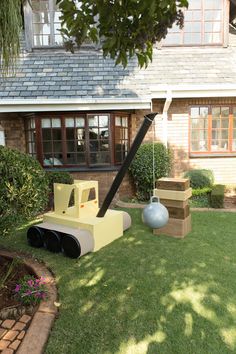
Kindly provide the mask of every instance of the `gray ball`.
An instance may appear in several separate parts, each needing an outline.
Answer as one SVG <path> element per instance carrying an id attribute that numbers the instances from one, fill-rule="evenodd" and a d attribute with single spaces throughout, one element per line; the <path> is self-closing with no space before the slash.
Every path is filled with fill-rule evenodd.
<path id="1" fill-rule="evenodd" d="M 147 205 L 144 209 L 142 215 L 142 219 L 144 223 L 153 229 L 156 229 L 164 227 L 168 222 L 169 218 L 169 214 L 167 209 L 164 205 L 159 202 L 159 198 L 157 197 L 151 197 L 150 204 Z M 154 201 L 155 198 L 158 201 Z"/>

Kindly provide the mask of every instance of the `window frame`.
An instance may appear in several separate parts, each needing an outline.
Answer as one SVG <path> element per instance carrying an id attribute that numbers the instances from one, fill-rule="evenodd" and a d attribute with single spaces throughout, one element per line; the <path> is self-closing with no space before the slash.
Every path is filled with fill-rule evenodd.
<path id="1" fill-rule="evenodd" d="M 201 104 L 203 105 L 189 105 L 188 120 L 188 143 L 189 157 L 225 157 L 236 156 L 236 145 L 234 150 L 233 147 L 233 133 L 235 129 L 236 132 L 236 125 L 234 129 L 233 122 L 233 119 L 236 118 L 236 104 L 210 104 L 212 105 L 206 104 L 207 105 Z M 192 139 L 191 132 L 192 134 L 191 121 L 191 108 L 200 108 L 202 107 L 208 107 L 208 118 L 207 116 L 208 123 L 207 134 L 208 150 L 204 151 L 193 151 L 191 148 Z M 211 149 L 213 137 L 212 139 L 212 109 L 217 107 L 221 108 L 229 108 L 229 113 L 228 118 L 229 122 L 227 132 L 228 130 L 228 150 L 220 150 L 212 151 Z M 235 117 L 234 114 L 234 109 L 235 111 Z"/>
<path id="2" fill-rule="evenodd" d="M 50 21 L 49 22 L 50 29 L 50 33 L 49 35 L 51 43 L 47 45 L 35 45 L 34 42 L 34 35 L 35 37 L 34 29 L 33 14 L 34 12 L 32 6 L 30 6 L 31 10 L 27 17 L 27 21 L 31 20 L 29 21 L 31 21 L 30 27 L 31 31 L 30 37 L 31 35 L 31 47 L 35 49 L 40 49 L 40 48 L 44 49 L 49 48 L 62 48 L 63 46 L 63 42 L 60 44 L 55 44 L 55 34 L 56 36 L 54 29 L 54 20 L 53 22 L 54 16 L 52 15 L 56 12 L 54 9 L 53 0 L 47 0 L 49 5 L 49 11 L 48 13 Z"/>
<path id="3" fill-rule="evenodd" d="M 131 122 L 131 112 L 107 111 L 89 111 L 87 112 L 51 112 L 35 113 L 34 115 L 36 136 L 35 141 L 36 158 L 45 169 L 53 169 L 57 168 L 62 169 L 74 169 L 78 170 L 91 169 L 109 169 L 113 167 L 121 165 L 124 161 L 117 162 L 115 158 L 115 130 L 116 132 L 115 117 L 118 116 L 127 117 L 128 124 L 128 151 L 130 146 Z M 67 146 L 66 127 L 65 122 L 66 118 L 80 118 L 83 117 L 85 121 L 84 125 L 86 138 L 85 141 L 85 164 L 68 164 L 68 163 L 60 165 L 46 165 L 44 162 L 43 143 L 42 128 L 41 123 L 43 118 L 49 118 L 50 120 L 54 118 L 60 118 L 61 124 L 61 145 L 62 151 L 60 152 L 62 155 L 62 159 L 66 160 L 68 151 Z M 109 162 L 104 164 L 100 163 L 92 164 L 90 160 L 90 153 L 88 133 L 89 131 L 89 126 L 88 119 L 90 115 L 108 115 L 108 126 L 109 136 L 108 134 L 109 148 L 108 150 L 109 154 Z M 29 121 L 26 117 L 26 123 L 25 134 L 28 130 L 27 125 Z M 27 151 L 30 154 L 28 145 L 26 141 Z M 56 156 L 52 155 L 53 159 Z"/>
<path id="4" fill-rule="evenodd" d="M 209 43 L 205 42 L 204 37 L 206 33 L 214 34 L 215 32 L 206 32 L 205 27 L 205 23 L 212 23 L 215 21 L 205 19 L 205 12 L 212 10 L 207 8 L 206 9 L 205 0 L 198 0 L 201 1 L 201 6 L 200 11 L 202 15 L 200 20 L 195 20 L 187 21 L 185 22 L 193 24 L 195 22 L 200 22 L 201 30 L 200 35 L 201 39 L 201 43 L 184 43 L 184 33 L 199 33 L 197 32 L 187 32 L 184 27 L 176 32 L 168 32 L 171 33 L 178 33 L 180 36 L 181 43 L 166 43 L 163 39 L 161 45 L 164 47 L 196 47 L 201 46 L 199 47 L 206 46 L 226 46 L 227 32 L 226 33 L 228 26 L 225 25 L 228 21 L 229 14 L 228 15 L 227 11 L 229 12 L 229 4 L 227 0 L 221 0 L 222 7 L 221 8 L 221 20 L 216 22 L 218 22 L 221 24 L 221 28 L 220 32 L 216 32 L 220 34 L 220 42 Z M 183 11 L 195 11 L 190 8 Z M 166 37 L 168 37 L 168 33 L 167 35 Z"/>

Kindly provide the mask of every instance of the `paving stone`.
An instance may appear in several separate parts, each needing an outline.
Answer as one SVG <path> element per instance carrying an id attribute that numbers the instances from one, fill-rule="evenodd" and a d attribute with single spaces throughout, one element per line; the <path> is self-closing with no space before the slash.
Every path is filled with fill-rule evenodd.
<path id="1" fill-rule="evenodd" d="M 14 350 L 9 348 L 5 349 L 0 353 L 3 354 L 13 354 L 14 352 Z"/>
<path id="2" fill-rule="evenodd" d="M 55 314 L 37 312 L 34 316 L 34 317 L 22 343 L 17 353 L 18 354 L 30 354 L 28 353 L 37 354 L 42 354 L 43 352 L 42 347 L 46 344 L 49 334 L 51 330 L 51 327 L 55 318 Z M 40 346 L 39 348 L 39 344 L 40 342 Z"/>
<path id="3" fill-rule="evenodd" d="M 31 320 L 31 316 L 25 315 L 23 315 L 19 320 L 19 322 L 27 323 Z"/>
<path id="4" fill-rule="evenodd" d="M 12 330 L 19 331 L 23 330 L 25 328 L 26 324 L 21 322 L 17 322 L 12 329 Z"/>
<path id="5" fill-rule="evenodd" d="M 10 341 L 0 340 L 0 351 L 6 349 L 11 342 Z"/>
<path id="6" fill-rule="evenodd" d="M 22 340 L 24 337 L 26 332 L 24 330 L 22 331 L 21 331 L 17 338 L 17 339 Z"/>
<path id="7" fill-rule="evenodd" d="M 18 331 L 10 330 L 8 331 L 6 331 L 8 332 L 4 335 L 3 340 L 7 340 L 12 341 L 16 338 L 19 333 Z"/>
<path id="8" fill-rule="evenodd" d="M 15 340 L 14 342 L 9 345 L 9 349 L 10 348 L 14 350 L 16 350 L 19 346 L 21 342 L 20 340 Z"/>
<path id="9" fill-rule="evenodd" d="M 0 339 L 7 333 L 7 329 L 0 328 Z"/>
<path id="10" fill-rule="evenodd" d="M 6 319 L 1 325 L 3 328 L 11 329 L 15 323 L 17 321 L 13 320 Z"/>

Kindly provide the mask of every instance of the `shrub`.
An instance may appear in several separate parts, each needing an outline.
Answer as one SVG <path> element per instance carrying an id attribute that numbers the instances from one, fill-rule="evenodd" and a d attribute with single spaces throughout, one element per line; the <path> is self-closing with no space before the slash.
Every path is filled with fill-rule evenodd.
<path id="1" fill-rule="evenodd" d="M 72 184 L 73 183 L 73 179 L 69 172 L 61 171 L 47 171 L 46 173 L 48 180 L 50 192 L 53 192 L 53 184 L 56 183 Z"/>
<path id="2" fill-rule="evenodd" d="M 210 194 L 212 190 L 212 188 L 210 187 L 204 187 L 206 188 L 202 188 L 194 189 L 192 191 L 192 196 L 190 200 L 190 206 L 193 207 L 203 208 L 204 207 L 210 207 Z"/>
<path id="3" fill-rule="evenodd" d="M 214 176 L 212 171 L 211 170 L 203 169 L 194 169 L 196 170 L 191 170 L 186 172 L 184 175 L 185 178 L 189 178 L 190 180 L 190 186 L 194 189 L 200 189 L 213 186 L 214 180 Z"/>
<path id="4" fill-rule="evenodd" d="M 131 164 L 129 170 L 134 180 L 137 192 L 137 198 L 140 200 L 147 200 L 152 195 L 153 185 L 153 143 L 146 143 L 141 145 L 137 152 L 135 157 Z M 154 167 L 155 180 L 168 175 L 170 170 L 171 164 L 171 156 L 170 152 L 163 144 L 159 143 L 154 143 L 154 153 L 155 169 Z"/>
<path id="5" fill-rule="evenodd" d="M 48 182 L 44 171 L 38 162 L 28 155 L 6 147 L 0 146 L 0 217 L 1 221 L 0 226 L 0 235 L 6 233 L 21 223 L 43 211 L 48 201 Z"/>
<path id="6" fill-rule="evenodd" d="M 210 204 L 212 208 L 223 208 L 224 206 L 224 196 L 225 186 L 220 184 L 216 184 L 218 185 L 214 185 L 211 193 Z"/>

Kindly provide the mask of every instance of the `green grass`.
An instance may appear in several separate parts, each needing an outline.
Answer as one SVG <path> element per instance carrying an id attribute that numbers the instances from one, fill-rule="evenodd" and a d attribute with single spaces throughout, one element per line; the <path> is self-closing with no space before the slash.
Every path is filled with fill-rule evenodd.
<path id="1" fill-rule="evenodd" d="M 154 236 L 148 228 L 140 222 L 140 210 L 129 210 L 133 220 L 133 226 L 124 236 L 96 253 L 87 255 L 80 259 L 75 260 L 64 257 L 62 254 L 54 255 L 47 251 L 30 248 L 26 242 L 25 231 L 22 229 L 10 237 L 0 238 L 0 244 L 6 247 L 25 251 L 46 263 L 55 274 L 61 303 L 59 318 L 55 322 L 46 350 L 46 354 L 97 354 L 124 353 L 137 354 L 141 353 L 156 354 L 220 354 L 236 352 L 236 220 L 235 213 L 193 212 L 193 230 L 184 240 Z"/>

